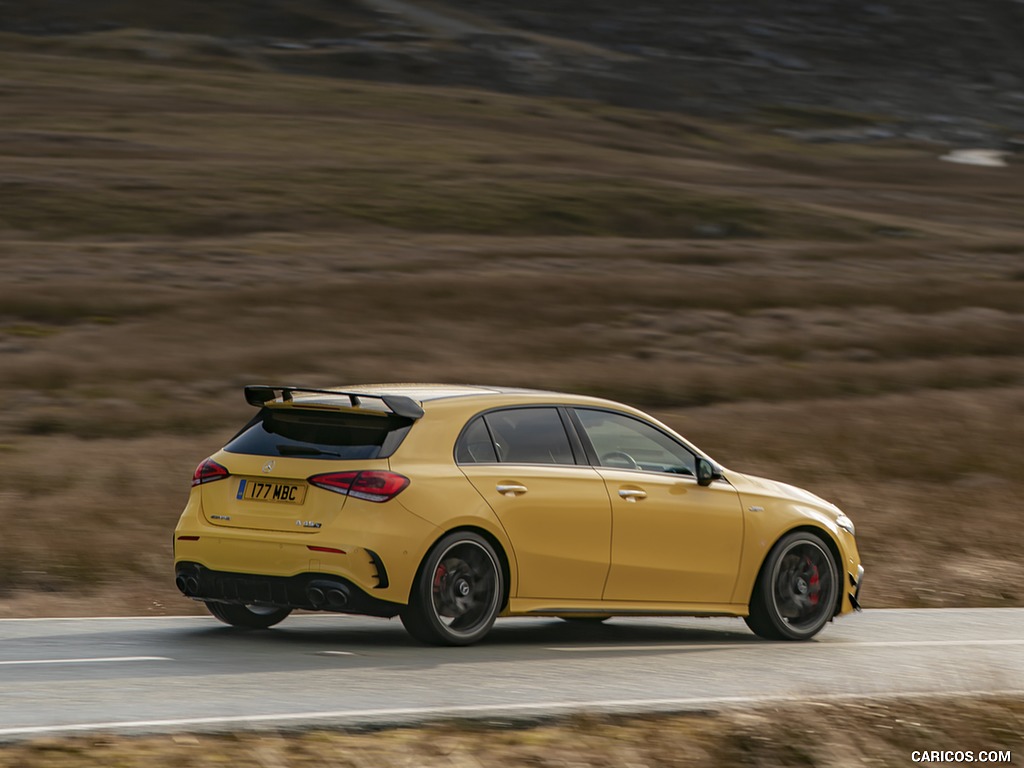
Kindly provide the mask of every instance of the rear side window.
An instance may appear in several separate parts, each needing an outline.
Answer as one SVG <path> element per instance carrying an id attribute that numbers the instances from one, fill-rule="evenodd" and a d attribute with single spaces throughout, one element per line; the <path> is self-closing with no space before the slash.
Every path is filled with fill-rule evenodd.
<path id="1" fill-rule="evenodd" d="M 498 461 L 493 443 L 482 417 L 477 417 L 468 426 L 460 438 L 456 447 L 456 460 L 459 464 L 482 463 L 493 463 Z"/>
<path id="2" fill-rule="evenodd" d="M 575 464 L 575 459 L 558 410 L 552 407 L 517 408 L 487 413 L 483 417 L 492 437 L 498 460 L 504 463 L 537 464 L 555 464 L 568 465 Z"/>
<path id="3" fill-rule="evenodd" d="M 307 458 L 362 459 L 386 458 L 396 450 L 412 426 L 412 420 L 392 414 L 374 415 L 306 409 L 275 409 L 263 408 L 257 416 L 225 446 L 225 451 L 242 454 Z"/>

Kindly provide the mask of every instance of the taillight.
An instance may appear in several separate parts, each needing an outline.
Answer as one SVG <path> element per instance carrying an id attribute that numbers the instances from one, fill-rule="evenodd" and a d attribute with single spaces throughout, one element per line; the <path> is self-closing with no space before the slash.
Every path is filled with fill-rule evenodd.
<path id="1" fill-rule="evenodd" d="M 198 465 L 193 475 L 191 486 L 194 486 L 208 483 L 227 478 L 231 475 L 226 468 L 209 458 Z"/>
<path id="2" fill-rule="evenodd" d="M 395 497 L 410 484 L 409 478 L 399 474 L 385 471 L 363 470 L 319 474 L 308 478 L 308 483 L 323 489 L 373 502 L 385 502 Z"/>

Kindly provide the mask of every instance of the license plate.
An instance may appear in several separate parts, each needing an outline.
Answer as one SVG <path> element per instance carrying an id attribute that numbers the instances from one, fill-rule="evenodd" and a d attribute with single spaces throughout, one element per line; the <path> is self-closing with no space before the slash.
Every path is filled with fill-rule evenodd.
<path id="1" fill-rule="evenodd" d="M 294 504 L 303 504 L 307 486 L 303 483 L 279 482 L 244 478 L 240 480 L 236 499 L 250 501 L 261 501 Z"/>

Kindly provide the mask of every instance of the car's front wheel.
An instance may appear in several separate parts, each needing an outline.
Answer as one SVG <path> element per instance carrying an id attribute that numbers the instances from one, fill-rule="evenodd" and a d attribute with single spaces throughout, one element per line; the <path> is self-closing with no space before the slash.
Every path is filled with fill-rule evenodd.
<path id="1" fill-rule="evenodd" d="M 427 554 L 412 590 L 408 606 L 401 614 L 401 619 L 408 632 L 422 642 L 440 645 L 469 645 L 482 639 L 491 628 L 500 610 L 504 586 L 503 573 L 497 553 L 486 539 L 472 531 L 457 531 L 442 538 Z"/>
<path id="2" fill-rule="evenodd" d="M 265 606 L 233 604 L 214 602 L 205 602 L 205 604 L 210 613 L 223 623 L 237 627 L 253 629 L 265 629 L 280 623 L 291 613 L 291 609 Z"/>
<path id="3" fill-rule="evenodd" d="M 746 621 L 749 628 L 763 638 L 775 640 L 807 640 L 815 636 L 834 615 L 839 587 L 836 563 L 828 547 L 818 535 L 804 531 L 797 531 L 782 538 L 769 553 L 754 588 Z"/>

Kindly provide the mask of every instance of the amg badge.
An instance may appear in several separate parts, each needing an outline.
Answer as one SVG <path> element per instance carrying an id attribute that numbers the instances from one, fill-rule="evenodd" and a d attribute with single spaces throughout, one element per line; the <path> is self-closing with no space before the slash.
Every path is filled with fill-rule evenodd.
<path id="1" fill-rule="evenodd" d="M 322 527 L 322 523 L 313 521 L 308 521 L 296 520 L 296 526 L 301 527 L 318 529 Z"/>

